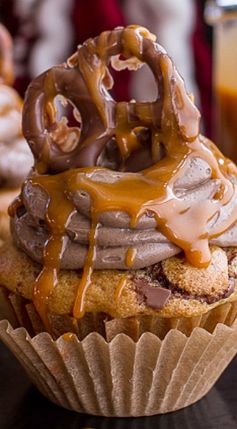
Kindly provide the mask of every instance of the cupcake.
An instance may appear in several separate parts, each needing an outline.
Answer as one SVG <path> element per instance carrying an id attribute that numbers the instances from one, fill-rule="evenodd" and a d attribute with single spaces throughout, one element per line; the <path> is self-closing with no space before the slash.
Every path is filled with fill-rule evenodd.
<path id="1" fill-rule="evenodd" d="M 237 310 L 237 227 L 237 167 L 222 155 L 212 142 L 199 133 L 200 115 L 171 59 L 149 31 L 140 26 L 130 26 L 103 33 L 94 39 L 88 39 L 66 63 L 53 67 L 31 82 L 27 92 L 23 112 L 23 133 L 35 157 L 35 166 L 23 185 L 20 195 L 10 207 L 12 240 L 6 241 L 0 248 L 1 319 L 0 336 L 16 355 L 40 390 L 55 403 L 77 411 L 109 416 L 137 416 L 168 412 L 184 407 L 200 399 L 211 387 L 237 351 L 237 327 L 235 322 Z M 137 69 L 147 62 L 157 82 L 157 99 L 153 102 L 115 102 L 110 93 L 113 83 L 108 67 L 110 62 L 115 69 Z M 66 117 L 59 117 L 54 101 L 57 97 L 73 106 L 75 122 L 71 127 Z"/>
<path id="2" fill-rule="evenodd" d="M 21 128 L 22 108 L 22 101 L 17 93 L 11 86 L 13 82 L 12 42 L 10 35 L 4 26 L 0 24 L 0 234 L 3 236 L 9 232 L 9 222 L 7 214 L 8 207 L 10 203 L 19 193 L 19 187 L 28 174 L 33 162 L 32 155 L 23 137 Z"/>

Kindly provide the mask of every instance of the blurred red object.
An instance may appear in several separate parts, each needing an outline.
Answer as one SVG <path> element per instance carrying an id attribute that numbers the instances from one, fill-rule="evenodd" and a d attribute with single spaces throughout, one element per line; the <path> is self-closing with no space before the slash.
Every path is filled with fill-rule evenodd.
<path id="1" fill-rule="evenodd" d="M 75 42 L 74 50 L 78 44 L 79 44 L 90 37 L 94 37 L 103 31 L 112 29 L 118 26 L 123 26 L 127 24 L 119 1 L 115 0 L 74 0 L 74 7 L 72 13 L 72 21 L 75 33 Z M 118 73 L 113 73 L 114 77 L 116 76 L 113 91 L 113 96 L 119 101 L 125 101 L 129 100 L 129 72 L 125 70 Z"/>
<path id="2" fill-rule="evenodd" d="M 212 111 L 212 59 L 211 48 L 205 36 L 205 28 L 203 18 L 203 10 L 199 0 L 196 0 L 196 24 L 194 29 L 192 41 L 193 47 L 194 58 L 195 66 L 195 76 L 197 84 L 199 88 L 202 115 L 204 119 L 205 123 L 205 133 L 208 137 L 212 137 L 212 122 L 213 118 Z"/>
<path id="3" fill-rule="evenodd" d="M 18 0 L 1 0 L 0 5 L 0 15 L 3 23 L 9 30 L 13 37 L 16 48 L 16 76 L 15 87 L 23 96 L 29 82 L 34 76 L 30 68 L 30 59 L 34 51 L 39 40 L 44 40 L 45 35 L 40 32 L 39 19 L 40 11 L 43 7 L 47 10 L 47 4 L 50 4 L 49 10 L 57 6 L 57 11 L 62 8 L 61 13 L 64 19 L 70 21 L 68 24 L 73 31 L 73 39 L 68 52 L 61 52 L 61 56 L 58 62 L 62 61 L 74 51 L 77 45 L 81 43 L 89 37 L 94 37 L 102 31 L 113 29 L 114 27 L 126 25 L 126 5 L 128 0 L 68 0 L 67 4 L 64 0 L 31 0 L 23 3 Z M 196 22 L 193 31 L 193 38 L 188 43 L 192 43 L 195 66 L 195 77 L 198 85 L 200 96 L 202 114 L 205 122 L 205 132 L 209 137 L 211 133 L 212 114 L 211 107 L 211 50 L 205 35 L 205 28 L 203 20 L 203 0 L 196 0 Z M 118 73 L 114 72 L 115 82 L 112 95 L 119 101 L 130 99 L 129 88 L 130 74 L 126 70 Z M 49 27 L 54 18 L 50 12 L 45 16 L 49 16 Z M 62 28 L 61 37 L 67 37 Z M 65 4 L 68 11 L 66 16 L 64 12 Z M 157 0 L 157 13 L 159 13 L 159 3 Z M 143 0 L 145 5 L 147 0 Z M 60 44 L 60 40 L 56 42 Z"/>

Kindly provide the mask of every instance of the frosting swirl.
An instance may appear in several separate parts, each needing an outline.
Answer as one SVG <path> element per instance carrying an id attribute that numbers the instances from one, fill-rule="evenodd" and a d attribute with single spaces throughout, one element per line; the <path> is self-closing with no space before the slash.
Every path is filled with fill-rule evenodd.
<path id="1" fill-rule="evenodd" d="M 135 269 L 147 267 L 180 252 L 181 248 L 171 242 L 164 234 L 159 231 L 155 218 L 151 216 L 143 215 L 138 221 L 134 228 L 130 228 L 130 218 L 126 212 L 118 211 L 100 213 L 96 239 L 97 248 L 93 266 L 98 269 Z M 18 210 L 12 226 L 13 234 L 19 246 L 35 260 L 42 263 L 43 259 L 43 250 L 50 236 L 50 232 L 45 222 L 49 197 L 42 187 L 36 186 L 28 180 L 23 188 L 22 199 L 25 210 Z M 72 193 L 69 197 L 75 208 L 65 228 L 65 243 L 61 258 L 61 269 L 79 269 L 84 267 L 89 241 L 89 235 L 91 224 L 91 199 L 89 194 L 81 189 Z M 211 178 L 211 171 L 207 162 L 199 158 L 191 158 L 183 167 L 183 175 L 175 182 L 174 191 L 177 197 L 185 201 L 190 205 L 194 203 L 200 205 L 208 199 L 212 199 L 219 189 L 220 181 Z M 229 229 L 217 237 L 210 240 L 211 243 L 222 247 L 231 246 L 237 246 L 237 224 L 235 223 Z M 94 182 L 113 183 L 123 176 L 123 173 L 99 169 L 93 173 L 89 173 L 90 179 Z M 233 199 L 223 207 L 215 218 L 210 220 L 207 225 L 207 232 L 211 234 L 212 229 L 223 223 L 231 214 L 233 207 Z M 237 197 L 237 180 L 233 177 L 233 181 L 235 189 L 235 197 Z"/>

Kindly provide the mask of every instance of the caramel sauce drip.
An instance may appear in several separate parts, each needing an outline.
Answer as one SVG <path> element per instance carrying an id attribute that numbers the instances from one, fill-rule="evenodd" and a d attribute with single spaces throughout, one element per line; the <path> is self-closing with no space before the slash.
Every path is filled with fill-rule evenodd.
<path id="1" fill-rule="evenodd" d="M 114 297 L 116 305 L 117 304 L 118 304 L 123 290 L 126 285 L 127 281 L 127 276 L 125 275 L 123 275 L 117 285 L 115 289 Z"/>
<path id="2" fill-rule="evenodd" d="M 50 236 L 44 249 L 43 262 L 43 269 L 36 280 L 33 295 L 33 302 L 40 316 L 46 327 L 50 326 L 49 325 L 47 314 L 48 301 L 53 289 L 57 285 L 58 279 L 58 272 L 60 268 L 60 258 L 63 251 L 64 240 L 68 238 L 65 237 L 65 228 L 70 217 L 70 215 L 75 211 L 74 206 L 70 200 L 65 196 L 63 182 L 57 181 L 54 176 L 50 177 L 47 177 L 47 183 L 44 183 L 45 176 L 37 176 L 37 182 L 47 193 L 49 197 L 47 211 L 46 222 L 50 232 Z M 35 183 L 34 178 L 31 183 Z"/>
<path id="3" fill-rule="evenodd" d="M 87 257 L 85 263 L 83 272 L 78 289 L 76 297 L 74 304 L 73 312 L 73 316 L 77 319 L 83 317 L 84 313 L 84 305 L 83 307 L 84 302 L 85 294 L 88 287 L 90 286 L 92 273 L 93 273 L 93 263 L 96 256 L 96 232 L 98 224 L 96 217 L 92 215 L 92 223 L 89 235 L 89 247 Z"/>
<path id="4" fill-rule="evenodd" d="M 144 48 L 144 37 L 151 38 L 150 32 L 136 27 L 130 27 L 123 30 L 116 30 L 110 33 L 103 33 L 97 39 L 87 41 L 79 50 L 79 63 L 93 102 L 97 107 L 100 119 L 95 118 L 100 131 L 102 122 L 106 129 L 103 135 L 113 135 L 116 139 L 121 154 L 124 159 L 140 148 L 140 143 L 134 130 L 138 126 L 150 128 L 152 143 L 152 158 L 156 159 L 160 142 L 165 147 L 165 156 L 153 165 L 137 173 L 126 173 L 113 183 L 93 181 L 93 173 L 103 168 L 95 166 L 69 169 L 57 175 L 36 175 L 30 178 L 32 185 L 39 186 L 48 194 L 48 203 L 46 220 L 50 235 L 44 250 L 43 270 L 36 281 L 34 292 L 34 303 L 43 321 L 47 324 L 47 308 L 49 297 L 57 283 L 57 275 L 59 270 L 65 237 L 65 226 L 76 208 L 71 201 L 72 193 L 79 190 L 86 192 L 91 196 L 91 227 L 89 241 L 89 248 L 73 309 L 73 316 L 78 319 L 84 315 L 85 293 L 90 284 L 93 270 L 93 262 L 96 257 L 96 233 L 101 213 L 108 211 L 122 211 L 127 213 L 131 220 L 131 227 L 135 227 L 140 217 L 148 214 L 155 218 L 158 229 L 172 242 L 184 250 L 188 262 L 198 267 L 207 267 L 211 258 L 208 242 L 210 238 L 217 236 L 227 229 L 237 220 L 237 210 L 233 210 L 232 215 L 217 228 L 213 228 L 210 235 L 207 231 L 207 224 L 233 196 L 234 188 L 228 177 L 229 174 L 237 175 L 236 167 L 228 160 L 224 158 L 214 145 L 198 133 L 199 115 L 186 92 L 182 81 L 168 56 L 162 51 L 156 54 L 157 48 L 150 44 Z M 109 39 L 110 57 L 117 44 L 129 56 L 135 56 L 141 61 L 148 58 L 150 67 L 159 72 L 156 76 L 159 81 L 159 98 L 157 103 L 117 104 L 115 117 L 111 118 L 111 111 L 106 103 L 112 99 L 103 97 L 103 78 L 110 85 L 106 68 L 108 60 L 107 44 Z M 195 156 L 207 161 L 212 173 L 212 178 L 220 181 L 219 190 L 213 198 L 203 201 L 201 205 L 191 199 L 181 199 L 175 193 L 175 182 L 181 177 L 184 163 Z M 48 117 L 54 118 L 54 112 L 49 106 L 54 93 L 49 91 L 49 97 L 46 104 Z M 128 268 L 132 268 L 134 256 L 133 249 L 129 249 L 126 260 Z M 115 299 L 118 300 L 125 283 L 123 276 L 115 292 Z M 87 139 L 84 148 L 93 147 L 94 132 Z M 66 161 L 65 169 L 72 167 L 71 159 L 77 157 L 74 151 Z M 47 164 L 47 155 L 49 145 L 47 140 L 47 145 L 43 147 L 43 162 Z M 53 88 L 51 73 L 46 80 L 48 86 Z M 128 116 L 135 116 L 132 121 Z M 100 145 L 103 137 L 99 136 Z M 148 54 L 152 48 L 152 55 Z"/>
<path id="5" fill-rule="evenodd" d="M 49 196 L 49 204 L 47 212 L 47 223 L 51 234 L 44 253 L 44 268 L 36 283 L 34 295 L 34 303 L 42 318 L 46 310 L 48 298 L 56 282 L 56 273 L 60 267 L 60 256 L 63 249 L 63 243 L 66 225 L 75 208 L 70 199 L 70 194 L 78 190 L 88 191 L 92 201 L 92 221 L 89 250 L 73 311 L 74 317 L 78 318 L 83 316 L 83 303 L 86 290 L 90 283 L 93 270 L 93 261 L 96 255 L 96 234 L 97 220 L 100 214 L 107 211 L 123 211 L 129 214 L 131 219 L 131 226 L 135 227 L 138 220 L 143 214 L 150 213 L 156 218 L 158 229 L 174 243 L 184 250 L 187 260 L 192 264 L 199 267 L 207 267 L 210 261 L 209 239 L 220 234 L 236 220 L 236 210 L 227 221 L 209 235 L 206 229 L 208 222 L 217 213 L 221 206 L 229 201 L 233 193 L 233 186 L 226 176 L 232 166 L 229 162 L 222 157 L 216 159 L 212 151 L 200 139 L 185 146 L 175 140 L 175 153 L 171 143 L 169 156 L 163 159 L 159 163 L 140 173 L 136 173 L 124 177 L 111 184 L 92 181 L 89 175 L 100 168 L 91 168 L 70 170 L 55 176 L 35 176 L 31 178 L 32 184 L 41 186 Z M 203 201 L 202 205 L 181 199 L 176 196 L 173 187 L 175 182 L 182 172 L 183 164 L 187 157 L 198 156 L 208 161 L 213 173 L 213 177 L 220 179 L 222 184 L 221 190 L 215 197 L 215 204 L 210 200 Z M 134 255 L 129 253 L 127 261 L 131 268 Z"/>
<path id="6" fill-rule="evenodd" d="M 128 268 L 131 268 L 133 265 L 136 254 L 136 249 L 130 247 L 127 252 L 126 257 L 126 264 Z"/>

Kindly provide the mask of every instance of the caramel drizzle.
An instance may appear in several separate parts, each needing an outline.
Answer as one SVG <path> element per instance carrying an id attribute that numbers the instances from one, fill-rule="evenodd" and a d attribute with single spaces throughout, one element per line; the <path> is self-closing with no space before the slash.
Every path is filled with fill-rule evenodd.
<path id="1" fill-rule="evenodd" d="M 136 255 L 136 249 L 131 247 L 127 250 L 126 257 L 126 264 L 128 268 L 131 268 L 133 265 Z"/>
<path id="2" fill-rule="evenodd" d="M 43 268 L 36 280 L 34 287 L 33 298 L 33 302 L 43 322 L 48 329 L 49 323 L 47 313 L 49 299 L 54 287 L 58 284 L 58 272 L 60 268 L 60 261 L 63 250 L 64 242 L 67 238 L 65 235 L 65 229 L 70 216 L 75 211 L 74 206 L 70 200 L 65 196 L 63 183 L 58 183 L 53 176 L 51 177 L 47 177 L 47 186 L 43 186 L 49 197 L 48 202 L 46 220 L 47 225 L 50 231 L 50 235 L 44 249 L 43 260 Z M 37 181 L 40 186 L 40 176 Z M 34 179 L 32 177 L 32 184 L 34 183 Z"/>
<path id="3" fill-rule="evenodd" d="M 96 234 L 98 223 L 96 217 L 92 215 L 92 222 L 89 235 L 89 247 L 86 260 L 83 271 L 82 277 L 80 281 L 75 300 L 73 310 L 73 314 L 74 318 L 78 319 L 84 316 L 85 310 L 83 307 L 86 292 L 91 283 L 91 279 L 93 271 L 93 263 L 96 257 Z"/>
<path id="4" fill-rule="evenodd" d="M 70 170 L 55 176 L 35 176 L 31 178 L 32 184 L 40 186 L 49 194 L 49 203 L 47 213 L 47 223 L 51 234 L 44 252 L 44 268 L 36 282 L 34 293 L 34 303 L 41 317 L 45 322 L 47 311 L 47 302 L 52 291 L 57 282 L 57 274 L 60 267 L 60 259 L 63 249 L 63 241 L 65 237 L 65 226 L 76 208 L 70 200 L 71 193 L 82 189 L 90 194 L 92 202 L 92 225 L 90 233 L 90 244 L 82 278 L 80 282 L 73 310 L 74 318 L 81 318 L 84 313 L 83 305 L 86 291 L 90 284 L 93 270 L 93 262 L 96 256 L 96 231 L 100 214 L 107 211 L 125 211 L 130 215 L 132 227 L 136 227 L 137 222 L 141 216 L 149 212 L 153 214 L 157 222 L 157 227 L 173 242 L 183 249 L 187 258 L 194 266 L 207 267 L 210 261 L 209 239 L 220 234 L 236 220 L 236 213 L 234 209 L 231 217 L 209 235 L 206 228 L 208 222 L 218 211 L 222 205 L 227 203 L 231 199 L 233 192 L 233 186 L 226 176 L 233 165 L 217 152 L 220 157 L 216 159 L 212 151 L 200 139 L 185 146 L 176 142 L 176 153 L 162 160 L 157 164 L 142 172 L 123 177 L 113 184 L 96 182 L 90 178 L 91 173 L 101 168 L 90 168 Z M 182 166 L 187 158 L 198 156 L 208 161 L 212 169 L 214 178 L 220 178 L 223 187 L 213 200 L 206 200 L 200 204 L 182 200 L 175 195 L 173 185 L 182 172 Z M 131 249 L 128 253 L 127 262 L 128 268 L 132 266 L 134 255 Z"/>
<path id="5" fill-rule="evenodd" d="M 123 274 L 119 281 L 115 289 L 114 297 L 116 305 L 119 301 L 123 290 L 125 287 L 127 283 L 127 276 Z"/>
<path id="6" fill-rule="evenodd" d="M 71 194 L 81 189 L 91 196 L 92 221 L 89 244 L 89 249 L 82 277 L 80 281 L 73 309 L 74 318 L 81 318 L 84 313 L 85 293 L 91 282 L 94 261 L 96 257 L 96 232 L 101 213 L 108 211 L 125 211 L 131 218 L 131 227 L 135 227 L 140 217 L 149 213 L 156 219 L 157 227 L 171 241 L 184 250 L 187 260 L 192 264 L 199 267 L 207 267 L 211 259 L 208 240 L 222 233 L 236 221 L 236 206 L 229 218 L 208 235 L 207 224 L 233 196 L 234 188 L 228 177 L 229 173 L 237 175 L 236 167 L 222 156 L 215 146 L 198 135 L 198 115 L 186 93 L 179 76 L 175 74 L 171 60 L 165 55 L 160 54 L 159 61 L 163 81 L 162 94 L 162 111 L 159 125 L 156 115 L 151 114 L 152 109 L 159 108 L 158 104 L 151 105 L 139 103 L 133 108 L 129 103 L 117 103 L 116 114 L 112 121 L 109 115 L 110 110 L 104 109 L 109 98 L 102 99 L 99 83 L 107 77 L 105 63 L 108 59 L 106 53 L 107 33 L 102 33 L 95 44 L 93 40 L 88 40 L 79 52 L 79 62 L 82 73 L 106 130 L 107 135 L 115 136 L 124 161 L 140 145 L 133 130 L 141 125 L 151 129 L 152 143 L 152 156 L 156 158 L 157 148 L 161 141 L 166 151 L 166 156 L 154 165 L 138 173 L 126 174 L 114 183 L 95 182 L 90 176 L 100 167 L 72 169 L 53 176 L 35 176 L 30 179 L 33 185 L 42 187 L 49 196 L 46 221 L 49 228 L 50 236 L 44 251 L 43 269 L 36 282 L 33 301 L 42 319 L 47 325 L 47 306 L 50 295 L 56 283 L 65 237 L 65 228 L 70 217 L 76 208 L 71 201 Z M 184 163 L 193 156 L 206 160 L 212 171 L 212 178 L 221 180 L 219 190 L 212 200 L 203 201 L 202 204 L 178 198 L 174 189 L 175 182 L 181 176 Z M 143 46 L 141 30 L 127 29 L 123 30 L 120 42 L 126 46 L 128 56 L 135 56 L 142 61 Z M 123 276 L 115 292 L 115 300 L 119 299 L 122 290 L 126 282 Z M 126 257 L 128 268 L 132 267 L 134 256 L 131 248 Z M 47 163 L 47 154 L 48 146 L 46 145 L 41 153 L 43 161 Z M 86 141 L 85 146 L 90 146 L 94 138 L 92 133 Z M 49 117 L 54 115 L 50 108 L 50 98 L 48 98 L 47 107 Z M 133 110 L 137 119 L 131 122 L 128 118 Z M 110 42 L 110 48 L 116 40 L 113 33 Z M 53 77 L 49 73 L 47 82 Z M 171 86 L 175 80 L 176 87 Z M 88 58 L 93 60 L 90 65 Z M 100 55 L 100 61 L 95 54 Z"/>
<path id="7" fill-rule="evenodd" d="M 60 257 L 62 250 L 66 223 L 75 209 L 69 198 L 70 193 L 80 189 L 90 193 L 95 220 L 99 218 L 100 213 L 111 210 L 125 211 L 131 216 L 131 226 L 135 227 L 139 218 L 148 212 L 153 213 L 156 219 L 158 228 L 173 242 L 183 249 L 188 260 L 194 265 L 202 267 L 207 267 L 210 261 L 209 239 L 220 234 L 230 226 L 236 219 L 234 209 L 231 217 L 217 229 L 212 229 L 212 234 L 208 236 L 206 226 L 209 220 L 217 213 L 221 206 L 227 203 L 233 195 L 233 186 L 227 178 L 227 174 L 236 170 L 231 163 L 222 156 L 214 146 L 207 141 L 203 142 L 201 138 L 189 143 L 184 144 L 175 136 L 169 139 L 167 146 L 167 156 L 157 164 L 138 174 L 128 175 L 112 184 L 95 182 L 89 178 L 90 174 L 100 168 L 88 168 L 77 170 L 70 170 L 55 176 L 36 176 L 32 178 L 32 184 L 41 186 L 49 194 L 49 204 L 47 214 L 47 222 L 51 232 L 51 238 L 48 242 L 44 254 L 44 268 L 35 285 L 34 300 L 35 305 L 43 320 L 47 323 L 47 302 L 52 291 L 57 282 L 57 273 L 60 267 Z M 208 200 L 201 205 L 195 204 L 191 207 L 190 202 L 178 199 L 173 190 L 173 185 L 182 172 L 182 167 L 187 158 L 198 156 L 206 160 L 212 169 L 212 176 L 221 180 L 222 185 L 219 194 L 215 196 L 215 202 Z M 73 313 L 75 318 L 82 317 L 84 313 L 83 304 L 86 291 L 90 284 L 93 270 L 93 261 L 96 256 L 95 235 L 97 223 L 94 219 L 91 230 L 89 251 L 82 278 L 80 282 L 74 306 Z M 61 202 L 63 216 L 57 216 L 59 202 Z M 128 258 L 128 267 L 132 265 L 131 259 Z"/>

